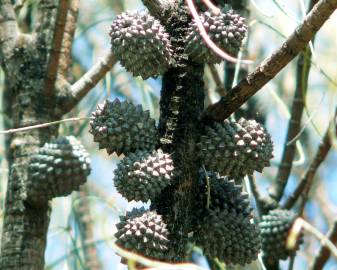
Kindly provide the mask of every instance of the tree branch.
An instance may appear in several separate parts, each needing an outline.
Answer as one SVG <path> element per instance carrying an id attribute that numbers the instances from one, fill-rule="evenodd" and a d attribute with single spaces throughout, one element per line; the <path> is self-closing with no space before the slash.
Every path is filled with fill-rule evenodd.
<path id="1" fill-rule="evenodd" d="M 142 0 L 143 4 L 147 7 L 152 16 L 153 16 L 161 21 L 162 20 L 166 20 L 168 15 L 168 11 L 171 9 L 176 5 L 175 0 Z"/>
<path id="2" fill-rule="evenodd" d="M 116 62 L 116 60 L 112 52 L 110 52 L 106 55 L 88 71 L 76 82 L 71 86 L 67 83 L 63 85 L 64 92 L 63 90 L 58 97 L 57 104 L 63 115 L 71 110 L 88 94 L 90 90 L 94 88 L 97 84 L 106 74 L 106 73 L 110 71 Z"/>
<path id="3" fill-rule="evenodd" d="M 271 210 L 276 208 L 279 207 L 279 206 L 275 200 L 268 196 L 262 196 L 256 184 L 256 181 L 254 176 L 248 176 L 248 178 L 252 193 L 254 197 L 258 211 L 259 215 L 261 216 L 266 214 Z"/>
<path id="4" fill-rule="evenodd" d="M 319 250 L 317 255 L 314 259 L 314 261 L 311 268 L 313 270 L 322 270 L 325 264 L 328 260 L 331 254 L 330 250 L 324 245 L 322 245 Z M 337 220 L 336 218 L 332 226 L 327 234 L 327 237 L 332 243 L 337 244 Z"/>
<path id="5" fill-rule="evenodd" d="M 276 51 L 268 58 L 263 61 L 258 67 L 236 86 L 229 91 L 226 96 L 221 98 L 218 102 L 208 107 L 203 114 L 202 121 L 206 124 L 213 121 L 221 122 L 229 116 L 253 95 L 280 72 L 288 63 L 296 57 L 296 56 L 314 36 L 317 31 L 321 28 L 324 23 L 335 10 L 337 5 L 337 0 L 320 0 L 313 8 L 311 12 L 306 16 L 302 24 L 297 27 L 296 29 L 280 48 Z"/>
<path id="6" fill-rule="evenodd" d="M 2 0 L 0 6 L 0 61 L 2 65 L 5 59 L 8 59 L 12 54 L 19 32 L 14 10 L 13 6 L 10 0 Z"/>
<path id="7" fill-rule="evenodd" d="M 305 174 L 302 178 L 299 184 L 293 193 L 287 200 L 284 205 L 284 208 L 289 209 L 293 207 L 297 200 L 303 192 L 305 189 L 306 191 L 304 195 L 302 196 L 308 196 L 306 195 L 309 191 L 310 187 L 311 186 L 315 175 L 317 170 L 322 162 L 324 161 L 331 147 L 331 140 L 330 127 L 329 127 L 326 132 L 320 145 L 313 160 Z"/>
<path id="8" fill-rule="evenodd" d="M 300 132 L 302 115 L 304 110 L 307 91 L 308 85 L 308 80 L 311 64 L 311 57 L 312 55 L 309 46 L 306 46 L 305 50 L 300 54 L 297 61 L 296 82 L 296 87 L 292 105 L 291 115 L 290 119 L 288 123 L 288 129 L 284 146 L 281 162 L 278 168 L 278 172 L 276 178 L 273 184 L 269 190 L 269 195 L 279 201 L 282 196 L 290 174 L 292 167 L 292 163 L 295 156 L 296 145 L 295 143 L 297 134 Z M 318 1 L 314 0 L 309 3 L 309 12 L 313 7 Z"/>
<path id="9" fill-rule="evenodd" d="M 46 97 L 52 97 L 54 90 L 55 83 L 58 71 L 60 55 L 61 51 L 63 36 L 65 29 L 66 20 L 68 11 L 68 0 L 60 0 L 59 2 L 57 14 L 55 24 L 53 31 L 53 38 L 51 50 L 49 57 L 48 62 L 45 80 L 44 90 Z"/>
<path id="10" fill-rule="evenodd" d="M 62 45 L 61 49 L 61 53 L 59 63 L 59 74 L 67 78 L 67 74 L 71 65 L 71 52 L 73 40 L 76 28 L 76 24 L 78 15 L 79 7 L 79 0 L 70 0 L 69 6 L 64 33 Z"/>
<path id="11" fill-rule="evenodd" d="M 55 25 L 56 19 L 56 14 L 58 6 L 58 0 L 39 0 L 38 5 L 38 16 L 37 23 L 35 28 L 37 44 L 40 48 L 44 48 L 49 49 L 52 43 L 53 37 L 53 30 Z"/>
<path id="12" fill-rule="evenodd" d="M 221 80 L 219 74 L 214 65 L 215 64 L 208 64 L 209 69 L 216 86 L 216 91 L 220 96 L 224 96 L 226 91 L 224 85 Z"/>

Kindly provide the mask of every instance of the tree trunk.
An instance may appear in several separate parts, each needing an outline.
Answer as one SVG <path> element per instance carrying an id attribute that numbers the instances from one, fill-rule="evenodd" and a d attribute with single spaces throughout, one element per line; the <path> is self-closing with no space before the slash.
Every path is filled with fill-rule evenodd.
<path id="1" fill-rule="evenodd" d="M 46 238 L 49 221 L 50 208 L 48 204 L 44 202 L 39 205 L 31 204 L 27 195 L 28 173 L 27 168 L 31 157 L 45 142 L 56 136 L 58 127 L 55 126 L 51 128 L 36 129 L 26 132 L 15 133 L 6 137 L 6 153 L 9 165 L 8 187 L 6 196 L 4 221 L 1 248 L 0 269 L 4 270 L 9 269 L 34 269 L 38 270 L 44 268 L 44 255 L 46 243 Z M 23 48 L 16 48 L 10 62 L 3 66 L 6 78 L 3 100 L 5 114 L 7 118 L 6 128 L 22 127 L 55 120 L 53 99 L 47 99 L 42 95 L 47 53 L 42 50 L 37 51 L 28 46 Z"/>

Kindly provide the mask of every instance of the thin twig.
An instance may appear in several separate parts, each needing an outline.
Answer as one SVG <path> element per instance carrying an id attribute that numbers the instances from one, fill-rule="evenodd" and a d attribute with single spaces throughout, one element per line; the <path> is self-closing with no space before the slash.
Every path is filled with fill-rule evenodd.
<path id="1" fill-rule="evenodd" d="M 308 169 L 302 178 L 299 184 L 295 190 L 286 201 L 284 205 L 284 208 L 289 209 L 293 207 L 293 206 L 304 191 L 305 191 L 304 195 L 302 196 L 307 196 L 313 181 L 315 175 L 317 170 L 322 162 L 324 161 L 328 153 L 331 148 L 331 140 L 330 127 L 329 127 L 326 132 L 320 145 L 315 155 L 315 156 Z"/>
<path id="2" fill-rule="evenodd" d="M 337 258 L 337 248 L 331 240 L 323 234 L 317 229 L 301 217 L 298 217 L 294 223 L 288 237 L 287 242 L 287 248 L 291 250 L 295 247 L 298 238 L 302 230 L 303 229 L 312 234 L 321 241 L 322 246 L 323 246 L 329 250 L 332 254 L 334 256 Z"/>
<path id="3" fill-rule="evenodd" d="M 255 200 L 257 209 L 258 216 L 259 220 L 260 220 L 263 214 L 263 209 L 264 207 L 262 205 L 262 196 L 260 193 L 256 184 L 255 177 L 251 175 L 247 176 L 250 189 L 253 196 Z"/>
<path id="4" fill-rule="evenodd" d="M 82 186 L 79 191 L 77 197 L 78 201 L 77 207 L 73 207 L 73 211 L 80 230 L 81 238 L 81 242 L 83 246 L 87 242 L 94 238 L 94 233 L 93 229 L 94 225 L 94 220 L 91 211 L 90 204 L 86 198 L 90 195 L 88 186 Z M 84 261 L 85 268 L 93 270 L 97 270 L 102 269 L 101 263 L 97 255 L 97 251 L 95 246 L 83 247 Z"/>
<path id="5" fill-rule="evenodd" d="M 308 79 L 311 66 L 311 57 L 312 55 L 309 46 L 306 46 L 305 50 L 300 54 L 297 61 L 296 80 L 296 87 L 294 95 L 293 100 L 290 119 L 288 123 L 288 129 L 286 137 L 286 141 L 284 145 L 282 157 L 281 162 L 278 168 L 278 172 L 276 176 L 276 180 L 270 188 L 269 190 L 269 194 L 278 201 L 280 200 L 282 196 L 290 174 L 292 168 L 293 162 L 295 156 L 296 144 L 290 144 L 287 142 L 293 141 L 295 137 L 299 134 L 301 127 L 301 121 L 304 109 L 308 85 Z M 313 7 L 315 3 L 316 5 L 317 0 L 314 0 L 310 2 L 308 10 L 309 12 Z"/>
<path id="6" fill-rule="evenodd" d="M 44 92 L 47 97 L 53 97 L 55 83 L 58 71 L 60 57 L 63 37 L 65 28 L 66 21 L 68 10 L 68 0 L 60 0 L 59 2 L 57 14 L 55 24 L 53 31 L 53 40 L 50 54 L 49 56 L 45 79 Z"/>
<path id="7" fill-rule="evenodd" d="M 295 31 L 291 34 L 281 47 L 274 52 L 271 56 L 266 59 L 251 73 L 237 85 L 226 93 L 227 94 L 216 103 L 208 107 L 203 114 L 202 121 L 206 124 L 213 121 L 221 122 L 229 116 L 273 78 L 292 60 L 301 52 L 309 41 L 313 38 L 316 33 L 335 10 L 337 5 L 337 0 L 320 0 L 313 8 L 311 12 L 306 16 L 302 24 L 297 27 Z"/>
<path id="8" fill-rule="evenodd" d="M 45 123 L 35 125 L 24 127 L 19 128 L 0 131 L 0 134 L 10 134 L 14 133 L 27 131 L 40 128 L 44 128 L 50 126 L 55 125 L 66 122 L 71 122 L 85 120 L 92 119 L 89 117 L 85 117 L 79 118 L 81 117 L 75 117 L 77 118 L 72 118 L 64 119 L 56 121 Z"/>
<path id="9" fill-rule="evenodd" d="M 211 40 L 206 31 L 206 30 L 203 25 L 195 7 L 193 0 L 186 0 L 187 5 L 191 13 L 191 14 L 194 19 L 199 31 L 201 36 L 208 47 L 215 53 L 223 59 L 230 62 L 237 63 L 239 60 L 229 55 L 221 49 Z M 241 60 L 239 61 L 243 64 L 252 64 L 253 62 L 249 60 Z"/>
<path id="10" fill-rule="evenodd" d="M 63 97 L 58 106 L 64 114 L 68 112 L 75 107 L 78 103 L 80 101 L 88 94 L 90 90 L 94 88 L 99 81 L 106 75 L 106 73 L 110 71 L 116 62 L 116 60 L 112 52 L 108 52 L 105 56 L 88 71 L 76 82 L 71 86 L 68 92 L 68 96 L 65 100 Z"/>
<path id="11" fill-rule="evenodd" d="M 199 266 L 189 263 L 183 263 L 171 264 L 149 259 L 145 257 L 129 251 L 123 249 L 118 246 L 113 242 L 116 240 L 114 236 L 109 236 L 102 239 L 89 241 L 83 245 L 75 248 L 69 251 L 66 255 L 61 257 L 51 264 L 45 269 L 50 270 L 63 261 L 69 256 L 86 247 L 89 246 L 102 243 L 108 244 L 115 252 L 124 258 L 134 261 L 150 268 L 146 268 L 152 270 L 156 269 L 179 270 L 206 270 Z"/>
<path id="12" fill-rule="evenodd" d="M 209 177 L 205 168 L 203 164 L 202 167 L 204 171 L 206 181 L 207 189 L 207 197 L 206 208 L 209 209 L 211 201 L 211 187 L 209 179 Z"/>
<path id="13" fill-rule="evenodd" d="M 215 64 L 209 64 L 208 66 L 210 70 L 211 74 L 216 86 L 216 90 L 220 96 L 224 96 L 226 91 L 224 87 L 224 85 L 221 80 L 219 74 L 214 65 Z"/>
<path id="14" fill-rule="evenodd" d="M 326 247 L 323 243 L 314 259 L 313 263 L 311 267 L 312 270 L 322 270 L 325 264 L 328 260 L 331 254 L 330 250 Z M 332 226 L 326 236 L 333 244 L 337 244 L 337 219 L 335 219 Z"/>

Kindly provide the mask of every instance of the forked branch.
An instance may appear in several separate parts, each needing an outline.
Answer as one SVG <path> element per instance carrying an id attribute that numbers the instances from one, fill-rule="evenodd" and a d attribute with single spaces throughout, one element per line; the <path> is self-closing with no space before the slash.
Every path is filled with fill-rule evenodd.
<path id="1" fill-rule="evenodd" d="M 64 115 L 71 110 L 88 94 L 90 90 L 94 88 L 97 84 L 112 68 L 117 61 L 112 53 L 113 52 L 108 52 L 105 56 L 88 71 L 76 82 L 72 85 L 64 84 L 63 91 L 63 95 L 61 94 L 58 99 L 57 105 Z"/>

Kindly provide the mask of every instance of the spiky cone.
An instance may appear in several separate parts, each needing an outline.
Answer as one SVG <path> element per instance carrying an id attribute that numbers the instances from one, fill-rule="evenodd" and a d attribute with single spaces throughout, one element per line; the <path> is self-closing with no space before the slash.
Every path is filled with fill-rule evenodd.
<path id="1" fill-rule="evenodd" d="M 217 258 L 227 264 L 239 264 L 243 265 L 249 263 L 256 258 L 260 248 L 259 231 L 257 226 L 250 221 L 253 216 L 247 193 L 243 192 L 241 185 L 236 185 L 234 181 L 221 176 L 217 173 L 200 171 L 200 182 L 199 201 L 200 205 L 196 212 L 197 218 L 195 222 L 197 226 L 195 233 L 196 244 L 201 247 L 206 255 L 212 258 Z"/>
<path id="2" fill-rule="evenodd" d="M 112 24 L 110 33 L 111 39 L 112 51 L 116 57 L 125 68 L 135 76 L 140 76 L 144 79 L 164 74 L 168 69 L 172 63 L 172 50 L 169 35 L 159 21 L 154 18 L 146 11 L 136 12 L 124 12 L 116 17 Z"/>
<path id="3" fill-rule="evenodd" d="M 143 208 L 139 209 L 134 209 L 125 216 L 120 217 L 120 223 L 116 224 L 118 232 L 115 234 L 116 240 L 116 244 L 122 248 L 132 252 L 135 252 L 150 258 L 162 260 L 167 259 L 166 253 L 168 248 L 168 231 L 162 217 L 155 212 L 157 211 L 148 211 Z"/>
<path id="4" fill-rule="evenodd" d="M 250 205 L 248 193 L 242 191 L 243 187 L 240 185 L 235 184 L 235 181 L 227 177 L 221 176 L 217 173 L 208 171 L 206 175 L 204 171 L 200 171 L 200 189 L 199 193 L 200 199 L 198 200 L 201 204 L 199 210 L 208 212 L 208 209 L 214 210 L 217 209 L 230 211 L 234 211 L 248 218 L 252 217 L 252 209 Z"/>
<path id="5" fill-rule="evenodd" d="M 297 217 L 295 213 L 288 210 L 276 209 L 271 211 L 266 215 L 262 216 L 262 220 L 259 225 L 261 233 L 262 247 L 264 260 L 266 260 L 271 263 L 280 260 L 286 260 L 290 256 L 293 251 L 286 248 L 286 244 L 289 233 L 291 228 L 295 221 Z M 300 244 L 302 241 L 302 237 L 300 236 L 297 242 L 296 249 L 298 249 Z"/>
<path id="6" fill-rule="evenodd" d="M 107 100 L 97 106 L 96 110 L 92 114 L 92 118 L 90 121 L 90 128 L 89 132 L 93 135 L 94 141 L 99 143 L 99 149 L 106 149 L 109 155 L 115 152 L 119 155 L 122 154 L 128 154 L 140 150 L 146 150 L 150 151 L 155 149 L 158 137 L 154 119 L 150 118 L 149 111 L 144 111 L 141 105 L 136 106 L 127 101 L 120 102 L 117 98 L 113 101 Z"/>
<path id="7" fill-rule="evenodd" d="M 262 126 L 254 120 L 246 120 L 242 118 L 238 121 L 226 120 L 222 123 L 215 123 L 213 128 L 207 126 L 205 135 L 201 136 L 200 142 L 198 144 L 200 158 L 207 170 L 219 172 L 222 175 L 227 175 L 231 178 L 236 179 L 248 175 L 252 175 L 254 171 L 262 172 L 263 168 L 270 165 L 270 160 L 273 156 L 273 144 L 270 136 Z"/>
<path id="8" fill-rule="evenodd" d="M 225 209 L 217 209 L 213 210 L 209 210 L 207 214 L 202 218 L 198 228 L 195 232 L 196 238 L 196 244 L 202 248 L 205 255 L 211 258 L 217 258 L 228 265 L 243 265 L 248 264 L 257 258 L 261 246 L 258 226 L 251 222 L 251 220 L 240 213 Z"/>
<path id="9" fill-rule="evenodd" d="M 173 161 L 169 154 L 163 153 L 161 149 L 150 152 L 142 151 L 137 151 L 136 153 L 132 153 L 125 157 L 118 165 L 114 173 L 114 183 L 118 191 L 129 201 L 133 200 L 146 202 L 155 198 L 166 187 L 172 183 L 173 179 L 173 170 L 174 172 Z"/>
<path id="10" fill-rule="evenodd" d="M 247 32 L 247 27 L 245 24 L 245 19 L 238 14 L 234 13 L 232 9 L 227 12 L 221 12 L 218 15 L 214 14 L 210 11 L 204 12 L 200 14 L 200 19 L 207 33 L 212 41 L 220 48 L 231 55 L 235 55 L 239 50 L 243 40 Z M 186 39 L 187 44 L 186 47 L 186 51 L 193 60 L 200 63 L 219 63 L 223 60 L 206 45 L 201 36 L 196 22 L 194 20 L 189 24 L 188 33 Z"/>
<path id="11" fill-rule="evenodd" d="M 65 196 L 69 194 L 73 191 L 78 190 L 80 186 L 86 182 L 87 177 L 90 173 L 90 162 L 89 155 L 80 142 L 74 136 L 68 136 L 66 137 L 61 137 L 48 143 L 45 143 L 31 159 L 28 168 L 29 181 L 28 190 L 28 194 L 29 200 L 39 203 L 44 202 L 56 197 Z"/>

